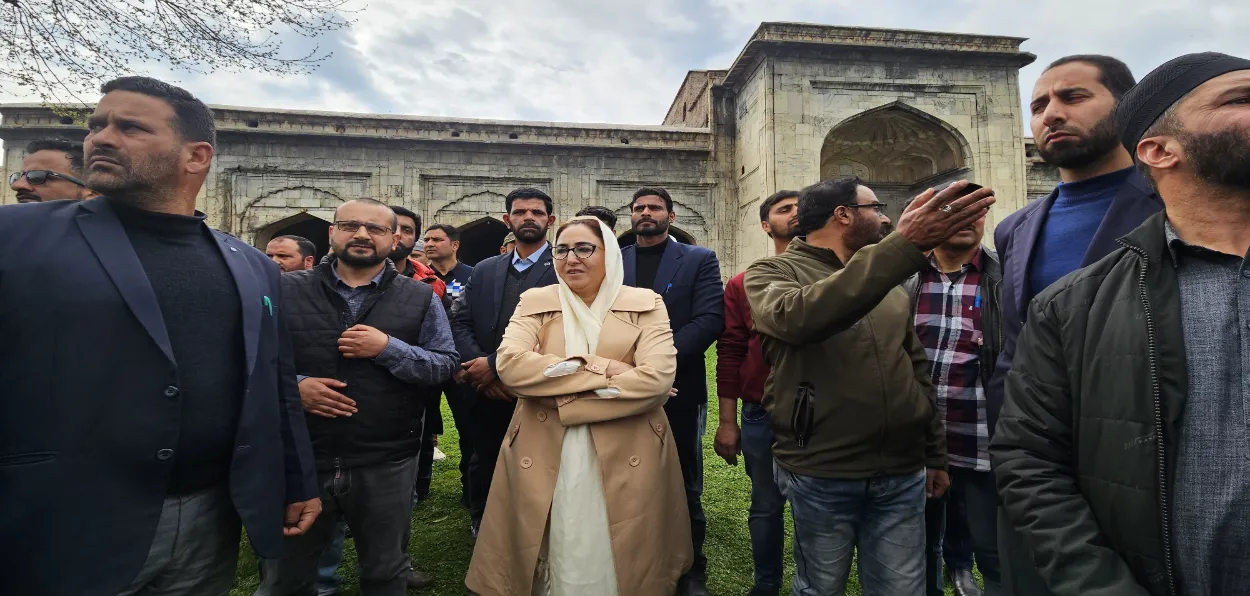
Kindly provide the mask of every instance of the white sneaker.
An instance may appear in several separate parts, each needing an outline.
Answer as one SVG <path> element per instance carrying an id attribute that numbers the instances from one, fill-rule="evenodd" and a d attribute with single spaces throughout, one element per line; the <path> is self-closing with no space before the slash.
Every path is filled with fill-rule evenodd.
<path id="1" fill-rule="evenodd" d="M 433 461 L 437 462 L 446 459 L 446 455 L 436 446 L 433 457 Z"/>

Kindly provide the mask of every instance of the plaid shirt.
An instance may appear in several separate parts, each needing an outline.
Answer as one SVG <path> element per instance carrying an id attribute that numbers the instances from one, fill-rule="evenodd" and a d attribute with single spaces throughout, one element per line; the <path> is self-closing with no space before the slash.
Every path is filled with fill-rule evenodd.
<path id="1" fill-rule="evenodd" d="M 920 272 L 916 299 L 915 328 L 930 362 L 937 408 L 946 425 L 948 458 L 949 465 L 981 471 L 990 471 L 985 395 L 980 373 L 979 350 L 982 338 L 980 282 L 982 278 L 982 253 L 978 254 L 957 273 L 946 274 L 939 270 L 934 257 L 930 256 L 930 266 Z"/>

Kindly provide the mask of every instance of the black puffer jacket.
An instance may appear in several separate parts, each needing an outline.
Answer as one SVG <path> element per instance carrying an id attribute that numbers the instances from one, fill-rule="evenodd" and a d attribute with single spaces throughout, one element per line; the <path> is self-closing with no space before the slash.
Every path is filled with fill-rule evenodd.
<path id="1" fill-rule="evenodd" d="M 1187 391 L 1187 371 L 1178 280 L 1165 239 L 1164 214 L 1159 213 L 1119 241 L 1123 248 L 1059 281 L 1033 299 L 1006 384 L 1006 400 L 989 451 L 1006 515 L 1022 542 L 1003 566 L 1036 571 L 1042 580 L 1018 589 L 1015 596 L 1038 594 L 1127 596 L 1176 595 L 1170 543 L 1169 492 L 1173 477 L 1176 433 Z"/>
<path id="2" fill-rule="evenodd" d="M 311 269 L 282 275 L 285 320 L 294 346 L 296 372 L 301 375 L 336 379 L 348 384 L 340 392 L 357 402 L 358 412 L 350 417 L 327 418 L 307 416 L 318 471 L 342 467 L 356 467 L 415 456 L 420 448 L 423 411 L 422 387 L 402 381 L 371 360 L 344 358 L 338 350 L 337 340 L 346 329 L 358 323 L 374 327 L 411 345 L 418 345 L 422 324 L 433 297 L 432 287 L 399 275 L 389 262 L 376 290 L 366 298 L 354 319 L 347 304 L 334 288 L 333 259 Z"/>

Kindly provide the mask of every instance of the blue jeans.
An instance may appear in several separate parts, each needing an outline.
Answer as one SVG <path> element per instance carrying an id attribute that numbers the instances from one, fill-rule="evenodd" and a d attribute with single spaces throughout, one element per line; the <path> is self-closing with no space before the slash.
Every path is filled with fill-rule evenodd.
<path id="1" fill-rule="evenodd" d="M 992 471 L 978 472 L 969 468 L 950 467 L 951 486 L 946 498 L 930 500 L 927 511 L 928 541 L 927 551 L 928 585 L 928 594 L 932 596 L 944 593 L 942 572 L 943 544 L 942 532 L 953 528 L 953 516 L 960 510 L 966 513 L 966 527 L 971 549 L 975 554 L 976 565 L 982 576 L 985 596 L 1003 596 L 997 541 L 997 494 Z"/>
<path id="2" fill-rule="evenodd" d="M 759 587 L 779 589 L 783 581 L 784 515 L 785 499 L 778 488 L 773 472 L 773 459 L 772 450 L 773 436 L 767 411 L 759 404 L 743 403 L 741 415 L 741 448 L 745 470 L 751 482 L 751 500 L 748 522 L 754 565 L 754 584 Z"/>
<path id="3" fill-rule="evenodd" d="M 857 549 L 860 586 L 864 596 L 920 595 L 924 593 L 925 563 L 925 472 L 858 480 L 826 479 L 795 474 L 776 464 L 774 468 L 777 484 L 789 502 L 794 520 L 794 553 L 796 572 L 793 582 L 793 596 L 840 596 L 844 595 L 851 562 Z"/>
<path id="4" fill-rule="evenodd" d="M 347 526 L 344 521 L 338 521 L 331 543 L 322 554 L 318 563 L 318 579 L 316 585 L 318 594 L 334 593 L 339 587 L 342 581 L 337 572 L 343 558 L 343 550 Z"/>

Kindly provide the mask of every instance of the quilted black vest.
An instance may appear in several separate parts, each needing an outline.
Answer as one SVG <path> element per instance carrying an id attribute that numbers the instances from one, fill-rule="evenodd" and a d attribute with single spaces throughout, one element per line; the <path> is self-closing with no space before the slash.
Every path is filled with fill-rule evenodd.
<path id="1" fill-rule="evenodd" d="M 280 306 L 293 343 L 296 374 L 305 376 L 333 378 L 346 383 L 347 387 L 338 391 L 356 401 L 358 412 L 350 417 L 327 418 L 310 414 L 305 415 L 312 441 L 317 469 L 323 471 L 341 467 L 358 467 L 415 456 L 419 450 L 424 406 L 420 398 L 423 387 L 403 382 L 371 360 L 345 358 L 338 351 L 337 340 L 346 329 L 356 324 L 368 325 L 412 345 L 417 345 L 423 320 L 434 293 L 429 285 L 398 275 L 393 267 L 388 266 L 376 289 L 367 297 L 354 319 L 346 302 L 333 287 L 336 281 L 330 260 L 311 270 L 286 273 L 282 275 L 283 293 Z"/>

